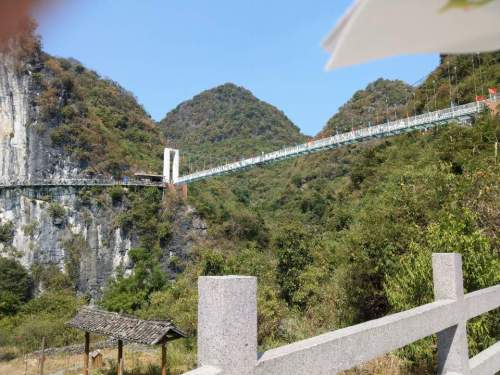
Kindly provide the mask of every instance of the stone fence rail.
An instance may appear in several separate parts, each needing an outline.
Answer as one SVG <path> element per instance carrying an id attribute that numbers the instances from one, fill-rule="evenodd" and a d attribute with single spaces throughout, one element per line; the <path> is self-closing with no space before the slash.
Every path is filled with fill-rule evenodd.
<path id="1" fill-rule="evenodd" d="M 257 354 L 257 314 L 256 299 L 257 285 L 256 278 L 240 276 L 199 277 L 198 336 L 198 368 L 184 375 L 255 375 L 334 374 L 348 369 L 436 333 L 438 337 L 438 374 L 459 375 L 493 375 L 500 370 L 500 341 L 469 360 L 466 329 L 467 320 L 500 307 L 500 284 L 464 295 L 461 255 L 452 253 L 435 253 L 432 257 L 435 302 L 381 318 L 327 333 Z"/>

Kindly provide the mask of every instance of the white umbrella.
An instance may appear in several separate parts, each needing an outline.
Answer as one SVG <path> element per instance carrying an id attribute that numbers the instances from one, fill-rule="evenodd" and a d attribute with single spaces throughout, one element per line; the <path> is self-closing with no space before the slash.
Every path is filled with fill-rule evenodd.
<path id="1" fill-rule="evenodd" d="M 423 53 L 442 53 L 446 54 L 494 51 L 500 49 L 500 0 L 357 0 L 324 41 L 323 46 L 332 55 L 326 67 L 330 69 L 361 63 L 375 59 L 402 54 Z"/>

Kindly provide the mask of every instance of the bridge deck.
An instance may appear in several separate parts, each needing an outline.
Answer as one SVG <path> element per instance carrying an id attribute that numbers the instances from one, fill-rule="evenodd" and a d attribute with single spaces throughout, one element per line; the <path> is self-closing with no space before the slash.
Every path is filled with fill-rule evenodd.
<path id="1" fill-rule="evenodd" d="M 164 182 L 153 182 L 129 180 L 128 182 L 117 180 L 71 179 L 60 179 L 58 180 L 37 180 L 5 182 L 0 182 L 0 189 L 6 189 L 42 187 L 91 187 L 95 186 L 100 187 L 110 187 L 114 186 L 133 187 L 164 187 Z"/>
<path id="2" fill-rule="evenodd" d="M 373 139 L 387 137 L 404 133 L 445 125 L 453 121 L 463 121 L 471 118 L 482 112 L 489 106 L 497 104 L 499 97 L 495 96 L 489 100 L 480 101 L 441 110 L 378 125 L 371 126 L 294 146 L 228 164 L 182 176 L 174 180 L 174 184 L 181 185 L 208 178 L 242 170 L 255 166 L 300 156 L 306 154 L 332 149 Z M 75 187 L 96 186 L 165 187 L 164 182 L 153 182 L 141 180 L 133 180 L 123 181 L 119 180 L 87 179 L 78 179 L 38 180 L 16 181 L 0 181 L 0 189 L 15 188 L 46 187 Z"/>

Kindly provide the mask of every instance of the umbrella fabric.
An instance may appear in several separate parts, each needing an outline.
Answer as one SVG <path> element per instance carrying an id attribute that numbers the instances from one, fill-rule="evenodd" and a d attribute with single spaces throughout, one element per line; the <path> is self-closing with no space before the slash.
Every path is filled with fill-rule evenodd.
<path id="1" fill-rule="evenodd" d="M 338 23 L 323 43 L 323 47 L 332 55 L 326 67 L 330 69 L 361 63 L 380 58 L 403 54 L 422 53 L 438 53 L 449 54 L 493 51 L 500 49 L 500 0 L 357 0 Z"/>

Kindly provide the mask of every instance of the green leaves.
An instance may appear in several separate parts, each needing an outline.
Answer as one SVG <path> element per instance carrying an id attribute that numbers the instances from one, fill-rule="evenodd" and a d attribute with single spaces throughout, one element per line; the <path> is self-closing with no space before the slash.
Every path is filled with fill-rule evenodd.
<path id="1" fill-rule="evenodd" d="M 22 303 L 27 302 L 31 295 L 32 281 L 28 273 L 17 260 L 0 257 L 0 293 L 2 297 L 0 301 L 3 301 L 0 307 L 0 319 L 2 315 L 9 315 L 15 313 Z"/>
<path id="2" fill-rule="evenodd" d="M 52 126 L 48 127 L 52 146 L 62 149 L 78 161 L 84 162 L 93 173 L 110 174 L 118 178 L 137 170 L 160 172 L 163 148 L 163 139 L 159 130 L 133 96 L 113 81 L 102 79 L 96 74 L 69 60 L 47 57 L 42 62 L 42 70 L 37 77 L 42 90 L 37 100 L 42 120 Z"/>
<path id="3" fill-rule="evenodd" d="M 9 244 L 12 242 L 14 235 L 14 226 L 12 222 L 8 221 L 4 223 L 0 223 L 0 243 Z"/>
<path id="4" fill-rule="evenodd" d="M 273 244 L 276 248 L 276 254 L 278 262 L 276 271 L 277 275 L 277 280 L 280 287 L 283 298 L 291 305 L 295 304 L 303 306 L 305 301 L 295 298 L 297 293 L 301 286 L 301 275 L 305 268 L 312 263 L 313 259 L 309 241 L 310 237 L 309 233 L 299 226 L 295 225 L 284 228 L 276 237 Z"/>
<path id="5" fill-rule="evenodd" d="M 428 225 L 421 238 L 415 239 L 410 245 L 408 253 L 400 258 L 401 264 L 398 271 L 393 274 L 386 275 L 384 288 L 393 311 L 403 311 L 433 301 L 432 274 L 431 256 L 435 252 L 453 252 L 462 254 L 465 292 L 470 292 L 498 284 L 500 280 L 500 259 L 491 246 L 492 240 L 484 235 L 478 228 L 477 217 L 468 208 L 454 214 L 446 213 L 435 222 Z M 480 316 L 468 324 L 469 345 L 472 356 L 496 341 L 495 336 L 499 322 L 498 314 L 491 313 Z M 424 347 L 430 344 L 427 342 L 417 343 L 406 351 L 412 355 L 414 361 L 428 361 L 433 353 Z"/>

